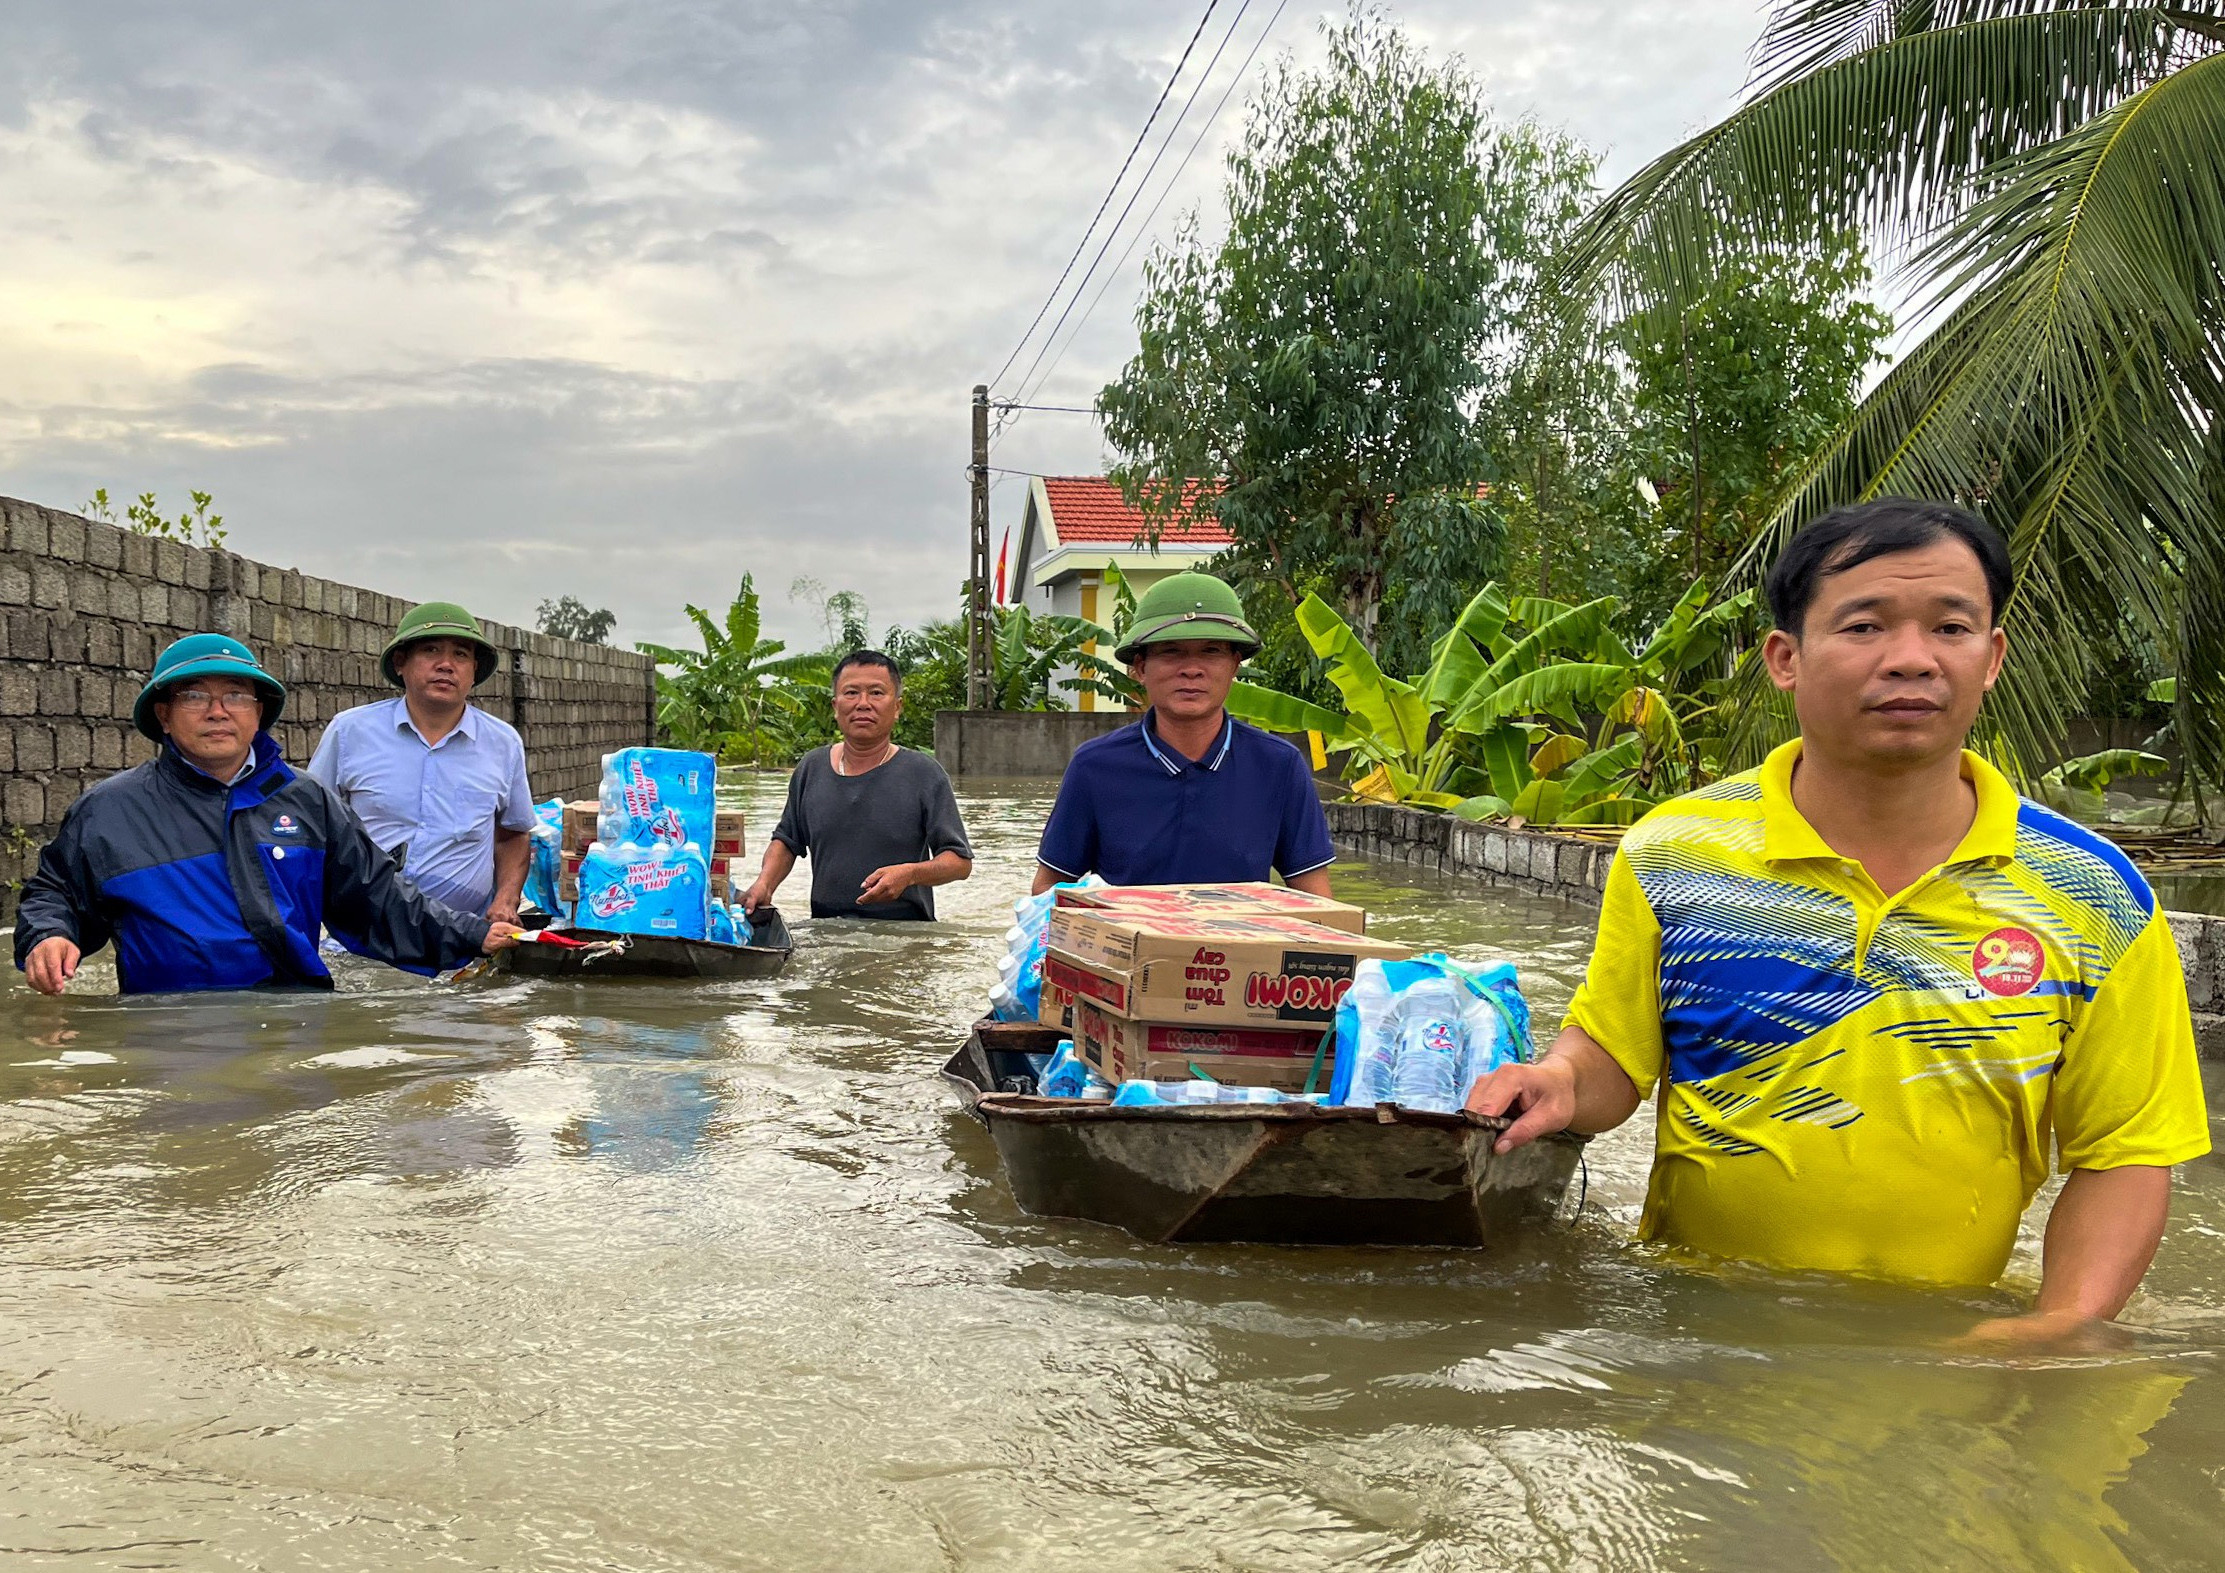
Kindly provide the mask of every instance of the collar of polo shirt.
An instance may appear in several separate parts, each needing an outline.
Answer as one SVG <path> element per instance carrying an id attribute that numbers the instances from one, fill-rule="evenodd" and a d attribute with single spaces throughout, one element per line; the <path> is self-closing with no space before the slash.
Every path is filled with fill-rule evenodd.
<path id="1" fill-rule="evenodd" d="M 1836 862 L 1844 860 L 1801 815 L 1792 796 L 1792 780 L 1804 746 L 1796 738 L 1772 751 L 1760 769 L 1760 787 L 1764 829 L 1763 859 L 1772 862 L 1820 859 Z M 2019 800 L 2017 792 L 2002 773 L 1976 754 L 1965 749 L 1961 756 L 1961 775 L 1973 785 L 1977 795 L 1977 811 L 1970 828 L 1945 865 L 1983 860 L 2007 861 L 2016 855 Z"/>
<path id="2" fill-rule="evenodd" d="M 1170 775 L 1179 776 L 1191 765 L 1199 765 L 1208 770 L 1217 772 L 1227 757 L 1233 741 L 1235 721 L 1233 717 L 1226 716 L 1218 745 L 1202 760 L 1190 761 L 1161 747 L 1156 736 L 1156 709 L 1147 711 L 1142 730 L 1147 748 Z"/>

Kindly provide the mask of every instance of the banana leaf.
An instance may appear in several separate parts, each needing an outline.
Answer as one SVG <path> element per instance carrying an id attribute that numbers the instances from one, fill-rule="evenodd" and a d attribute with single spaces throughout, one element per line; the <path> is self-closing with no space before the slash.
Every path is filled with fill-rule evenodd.
<path id="1" fill-rule="evenodd" d="M 1631 773 L 1643 758 L 1644 742 L 1638 735 L 1627 735 L 1616 743 L 1588 754 L 1574 765 L 1565 780 L 1568 804 L 1573 807 L 1603 795 L 1612 784 Z"/>
<path id="2" fill-rule="evenodd" d="M 1428 705 L 1412 685 L 1386 676 L 1365 646 L 1332 607 L 1310 592 L 1295 612 L 1296 621 L 1315 653 L 1328 663 L 1328 677 L 1344 697 L 1351 718 L 1374 735 L 1386 757 L 1417 759 L 1427 747 L 1430 717 Z"/>
<path id="3" fill-rule="evenodd" d="M 2119 776 L 2148 777 L 2167 776 L 2171 770 L 2171 763 L 2163 757 L 2137 749 L 2120 748 L 2105 750 L 2064 761 L 2042 777 L 2043 783 L 2057 783 L 2088 792 L 2100 792 Z"/>
<path id="4" fill-rule="evenodd" d="M 1495 582 L 1477 590 L 1452 627 L 1433 644 L 1430 670 L 1416 683 L 1425 701 L 1434 711 L 1448 708 L 1472 688 L 1489 666 L 1492 658 L 1486 653 L 1500 640 L 1510 614 Z"/>
<path id="5" fill-rule="evenodd" d="M 1455 817 L 1471 821 L 1481 821 L 1507 818 L 1512 811 L 1507 799 L 1494 795 L 1484 794 L 1465 798 L 1452 806 L 1451 812 Z"/>
<path id="6" fill-rule="evenodd" d="M 1558 822 L 1567 791 L 1561 782 L 1539 778 L 1531 782 L 1509 805 L 1509 815 L 1537 824 L 1549 824 Z"/>
<path id="7" fill-rule="evenodd" d="M 1309 731 L 1320 733 L 1325 749 L 1349 748 L 1356 741 L 1349 718 L 1332 710 L 1266 687 L 1239 681 L 1233 685 L 1225 705 L 1230 714 L 1269 731 L 1293 735 Z"/>
<path id="8" fill-rule="evenodd" d="M 1528 766 L 1534 776 L 1554 775 L 1566 766 L 1584 757 L 1589 751 L 1590 745 L 1583 737 L 1566 733 L 1553 733 L 1537 746 L 1529 756 Z"/>

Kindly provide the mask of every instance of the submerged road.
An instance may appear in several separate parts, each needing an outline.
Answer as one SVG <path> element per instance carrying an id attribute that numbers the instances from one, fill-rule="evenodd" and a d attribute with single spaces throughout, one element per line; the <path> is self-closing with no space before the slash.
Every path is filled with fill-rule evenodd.
<path id="1" fill-rule="evenodd" d="M 2008 1361 L 1957 1353 L 1952 1336 L 2010 1301 L 1683 1265 L 1630 1246 L 1651 1138 L 1642 1124 L 1593 1144 L 1583 1218 L 1507 1255 L 1150 1247 L 1103 1228 L 1018 1214 L 983 1133 L 956 1113 L 934 1075 L 987 991 L 1048 793 L 962 793 L 982 856 L 933 929 L 800 924 L 796 964 L 772 986 L 425 984 L 351 960 L 336 995 L 119 1002 L 103 957 L 64 1002 L 35 998 L 9 973 L 0 1019 L 0 1566 L 220 1569 L 1904 1569 L 2216 1569 L 2225 1555 L 2225 1162 L 2191 1165 L 2127 1347 L 2105 1355 Z M 1338 894 L 1367 904 L 1390 937 L 1519 962 L 1542 1018 L 1555 1019 L 1584 962 L 1590 915 L 1521 896 L 1455 890 L 1400 871 L 1339 867 Z M 779 779 L 747 782 L 753 849 L 778 810 Z M 2213 1126 L 2225 1146 L 2225 1066 L 2208 1066 Z M 2011 1282 L 2037 1280 L 2031 1229 Z"/>

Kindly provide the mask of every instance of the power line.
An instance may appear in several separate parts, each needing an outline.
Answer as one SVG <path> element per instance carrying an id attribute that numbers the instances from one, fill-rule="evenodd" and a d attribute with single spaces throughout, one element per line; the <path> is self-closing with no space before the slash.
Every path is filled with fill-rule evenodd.
<path id="1" fill-rule="evenodd" d="M 1069 317 L 1123 225 L 1141 197 L 1155 171 L 1245 15 L 1252 0 L 1243 0 L 1205 69 L 1194 83 L 1184 104 L 1113 226 L 1107 232 L 1094 257 L 1020 380 L 1026 398 L 1033 393 L 1028 384 Z"/>
<path id="2" fill-rule="evenodd" d="M 992 401 L 992 408 L 1002 411 L 1021 410 L 1039 412 L 1096 415 L 1100 412 L 1094 407 L 1051 405 L 1024 403 L 1014 400 Z"/>
<path id="3" fill-rule="evenodd" d="M 1204 12 L 1162 90 L 1156 103 L 1077 246 L 1050 293 L 1007 360 L 990 381 L 991 387 L 1002 380 L 1065 285 L 1066 280 L 1118 190 L 1196 44 L 1219 1 L 1207 0 Z"/>
<path id="4" fill-rule="evenodd" d="M 1105 277 L 1096 294 L 1034 386 L 1037 390 L 1045 385 L 1114 280 L 1119 277 L 1135 247 L 1150 232 L 1152 223 L 1226 106 L 1236 87 L 1245 79 L 1255 58 L 1286 8 L 1289 0 L 1280 0 L 1275 11 L 1251 46 L 1244 61 L 1235 73 L 1143 221 L 1130 238 L 1127 248 Z"/>

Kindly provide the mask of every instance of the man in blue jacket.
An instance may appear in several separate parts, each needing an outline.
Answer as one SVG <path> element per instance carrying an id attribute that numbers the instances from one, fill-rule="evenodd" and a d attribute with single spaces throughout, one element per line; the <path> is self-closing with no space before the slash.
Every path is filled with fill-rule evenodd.
<path id="1" fill-rule="evenodd" d="M 121 991 L 136 993 L 279 987 L 332 987 L 317 947 L 325 925 L 357 951 L 410 970 L 433 972 L 515 943 L 518 929 L 443 907 L 410 884 L 328 786 L 287 766 L 268 730 L 283 710 L 286 692 L 242 643 L 218 635 L 198 633 L 164 649 L 133 710 L 136 729 L 163 746 L 157 758 L 88 789 L 68 811 L 21 897 L 15 932 L 15 961 L 41 993 L 60 994 L 85 955 L 114 940 Z"/>

